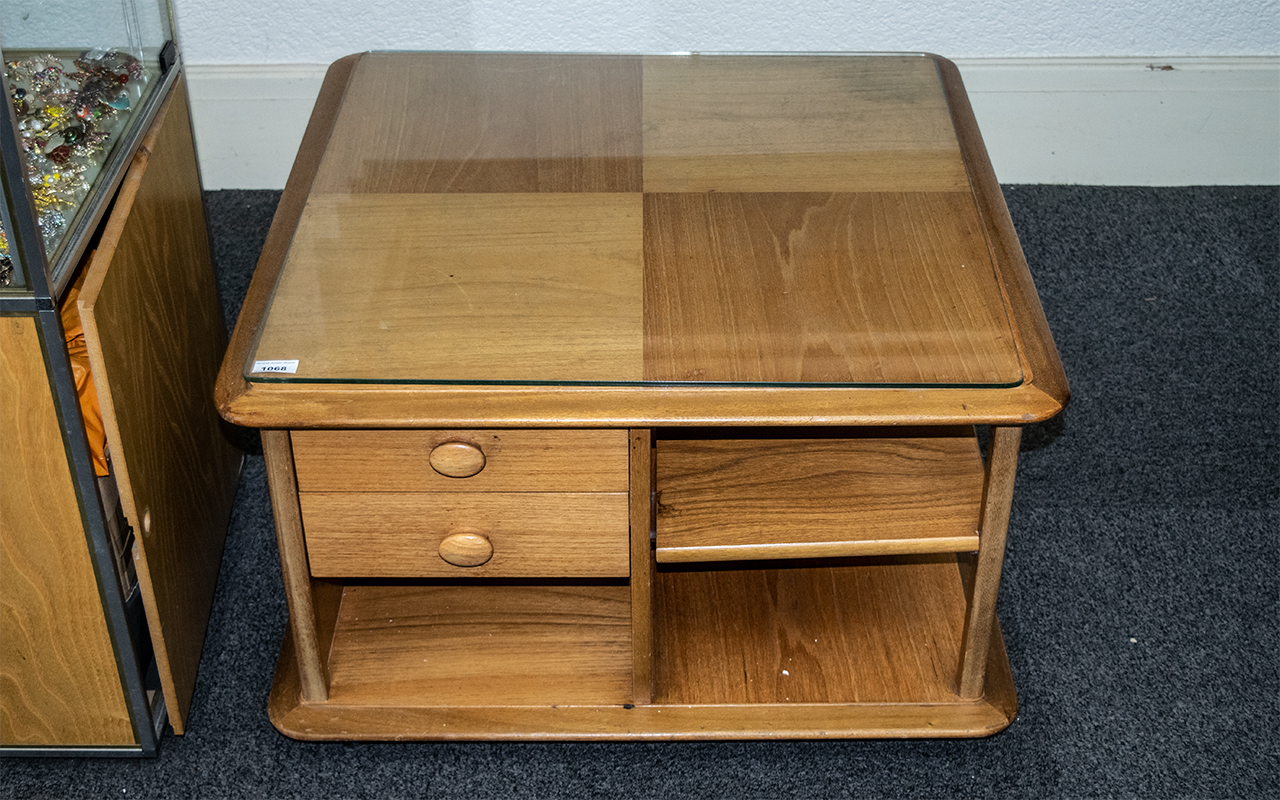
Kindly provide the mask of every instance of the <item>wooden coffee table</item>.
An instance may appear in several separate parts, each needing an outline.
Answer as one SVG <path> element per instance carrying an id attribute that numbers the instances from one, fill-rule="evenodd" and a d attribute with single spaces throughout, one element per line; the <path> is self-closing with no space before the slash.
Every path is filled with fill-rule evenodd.
<path id="1" fill-rule="evenodd" d="M 994 612 L 1022 425 L 1052 417 L 1067 403 L 1067 382 L 955 66 L 930 55 L 640 56 L 394 53 L 351 56 L 330 68 L 219 378 L 218 403 L 227 420 L 262 429 L 290 617 L 269 708 L 278 729 L 304 739 L 692 738 L 982 736 L 1001 730 L 1016 716 L 1016 694 Z M 974 425 L 992 426 L 984 459 Z"/>

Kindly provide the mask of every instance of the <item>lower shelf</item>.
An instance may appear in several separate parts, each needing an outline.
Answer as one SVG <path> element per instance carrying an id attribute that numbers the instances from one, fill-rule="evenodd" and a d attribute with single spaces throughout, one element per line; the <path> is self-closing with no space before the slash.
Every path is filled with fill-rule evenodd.
<path id="1" fill-rule="evenodd" d="M 655 595 L 655 701 L 670 704 L 747 703 L 953 703 L 966 601 L 955 555 L 850 559 L 839 566 L 806 566 L 793 563 L 777 568 L 741 568 L 737 563 L 716 569 L 666 570 L 658 572 Z"/>
<path id="2" fill-rule="evenodd" d="M 290 737 L 315 740 L 462 739 L 690 739 L 968 737 L 991 735 L 1006 727 L 1016 715 L 1016 696 L 998 629 L 988 657 L 986 693 L 981 699 L 962 700 L 953 693 L 964 599 L 956 556 L 865 559 L 838 565 L 662 571 L 656 575 L 654 616 L 655 702 L 644 706 L 629 703 L 632 676 L 629 589 L 626 585 L 350 585 L 345 588 L 329 658 L 330 692 L 327 702 L 303 703 L 291 634 L 286 633 L 270 704 L 272 723 Z"/>
<path id="3" fill-rule="evenodd" d="M 407 585 L 373 584 L 345 586 L 329 657 L 330 699 L 336 703 L 393 705 L 548 704 L 623 704 L 631 695 L 631 630 L 630 589 L 625 585 L 505 585 L 451 583 Z"/>

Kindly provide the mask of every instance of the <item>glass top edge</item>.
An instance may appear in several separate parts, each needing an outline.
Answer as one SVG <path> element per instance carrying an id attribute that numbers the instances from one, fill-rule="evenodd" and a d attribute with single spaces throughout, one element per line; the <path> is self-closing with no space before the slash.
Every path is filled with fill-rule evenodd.
<path id="1" fill-rule="evenodd" d="M 749 57 L 753 56 L 768 57 L 902 57 L 935 59 L 945 57 L 926 51 L 774 51 L 770 50 L 748 51 L 727 50 L 647 51 L 603 50 L 597 51 L 573 50 L 431 50 L 390 49 L 360 51 L 352 55 L 359 56 L 412 55 L 459 55 L 478 56 L 501 55 L 524 56 L 581 56 L 604 57 L 693 57 L 708 56 Z"/>
<path id="2" fill-rule="evenodd" d="M 394 380 L 293 378 L 254 375 L 245 377 L 250 384 L 327 387 L 343 386 L 358 387 L 430 387 L 439 388 L 496 387 L 507 388 L 530 387 L 632 388 L 704 388 L 708 389 L 739 388 L 749 389 L 766 388 L 811 389 L 1011 389 L 1026 384 L 1024 377 L 1012 382 L 982 383 L 902 383 L 832 382 L 738 381 L 585 381 L 483 380 L 434 380 L 414 379 Z"/>

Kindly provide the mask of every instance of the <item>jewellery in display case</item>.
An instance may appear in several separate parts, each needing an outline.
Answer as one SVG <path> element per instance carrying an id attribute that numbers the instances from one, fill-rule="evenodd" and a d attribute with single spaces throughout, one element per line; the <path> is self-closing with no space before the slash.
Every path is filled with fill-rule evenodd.
<path id="1" fill-rule="evenodd" d="M 122 127 L 145 80 L 143 65 L 136 57 L 118 50 L 92 49 L 71 57 L 43 53 L 5 62 L 10 98 L 14 106 L 32 199 L 46 249 L 52 251 L 89 190 L 93 178 L 109 152 L 112 138 Z"/>
<path id="2" fill-rule="evenodd" d="M 10 285 L 13 272 L 13 266 L 8 244 L 7 233 L 4 228 L 2 222 L 0 222 L 0 287 L 6 286 Z"/>

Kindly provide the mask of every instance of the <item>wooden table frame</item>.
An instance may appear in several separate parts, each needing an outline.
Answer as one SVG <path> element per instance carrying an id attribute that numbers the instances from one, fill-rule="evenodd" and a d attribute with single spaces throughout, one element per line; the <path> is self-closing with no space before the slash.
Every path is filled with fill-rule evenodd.
<path id="1" fill-rule="evenodd" d="M 1016 387 L 964 388 L 667 385 L 475 386 L 263 383 L 246 381 L 243 371 L 306 203 L 358 56 L 334 64 L 322 90 L 254 277 L 219 380 L 216 399 L 226 419 L 261 429 L 291 619 L 269 707 L 276 726 L 293 737 L 315 739 L 517 739 L 916 737 L 991 735 L 1007 726 L 1016 714 L 1016 695 L 995 611 L 1022 425 L 1051 418 L 1068 402 L 1067 384 L 1036 292 L 957 71 L 948 60 L 936 58 L 978 214 L 999 279 L 1024 380 Z M 330 666 L 346 623 L 339 620 L 345 593 L 374 610 L 382 601 L 378 584 L 360 596 L 341 580 L 311 574 L 302 520 L 292 430 L 427 429 L 531 429 L 627 431 L 631 574 L 597 592 L 602 608 L 621 597 L 627 606 L 630 695 L 624 701 L 559 703 L 455 701 L 359 698 L 333 693 Z M 674 634 L 655 633 L 655 619 L 685 588 L 677 571 L 661 571 L 653 555 L 657 456 L 671 432 L 699 426 L 727 429 L 854 427 L 892 438 L 899 427 L 926 426 L 972 431 L 974 425 L 991 425 L 988 452 L 966 501 L 978 506 L 977 549 L 969 554 L 953 548 L 936 558 L 927 543 L 898 545 L 879 550 L 840 549 L 831 570 L 913 570 L 959 588 L 950 604 L 962 617 L 957 661 L 941 694 L 867 701 L 708 702 L 695 684 L 680 698 L 660 685 Z M 791 580 L 785 568 L 762 579 Z M 915 650 L 891 658 L 920 658 Z M 680 628 L 666 616 L 661 626 Z M 689 580 L 722 580 L 709 574 Z M 806 584 L 796 592 L 820 591 Z"/>

